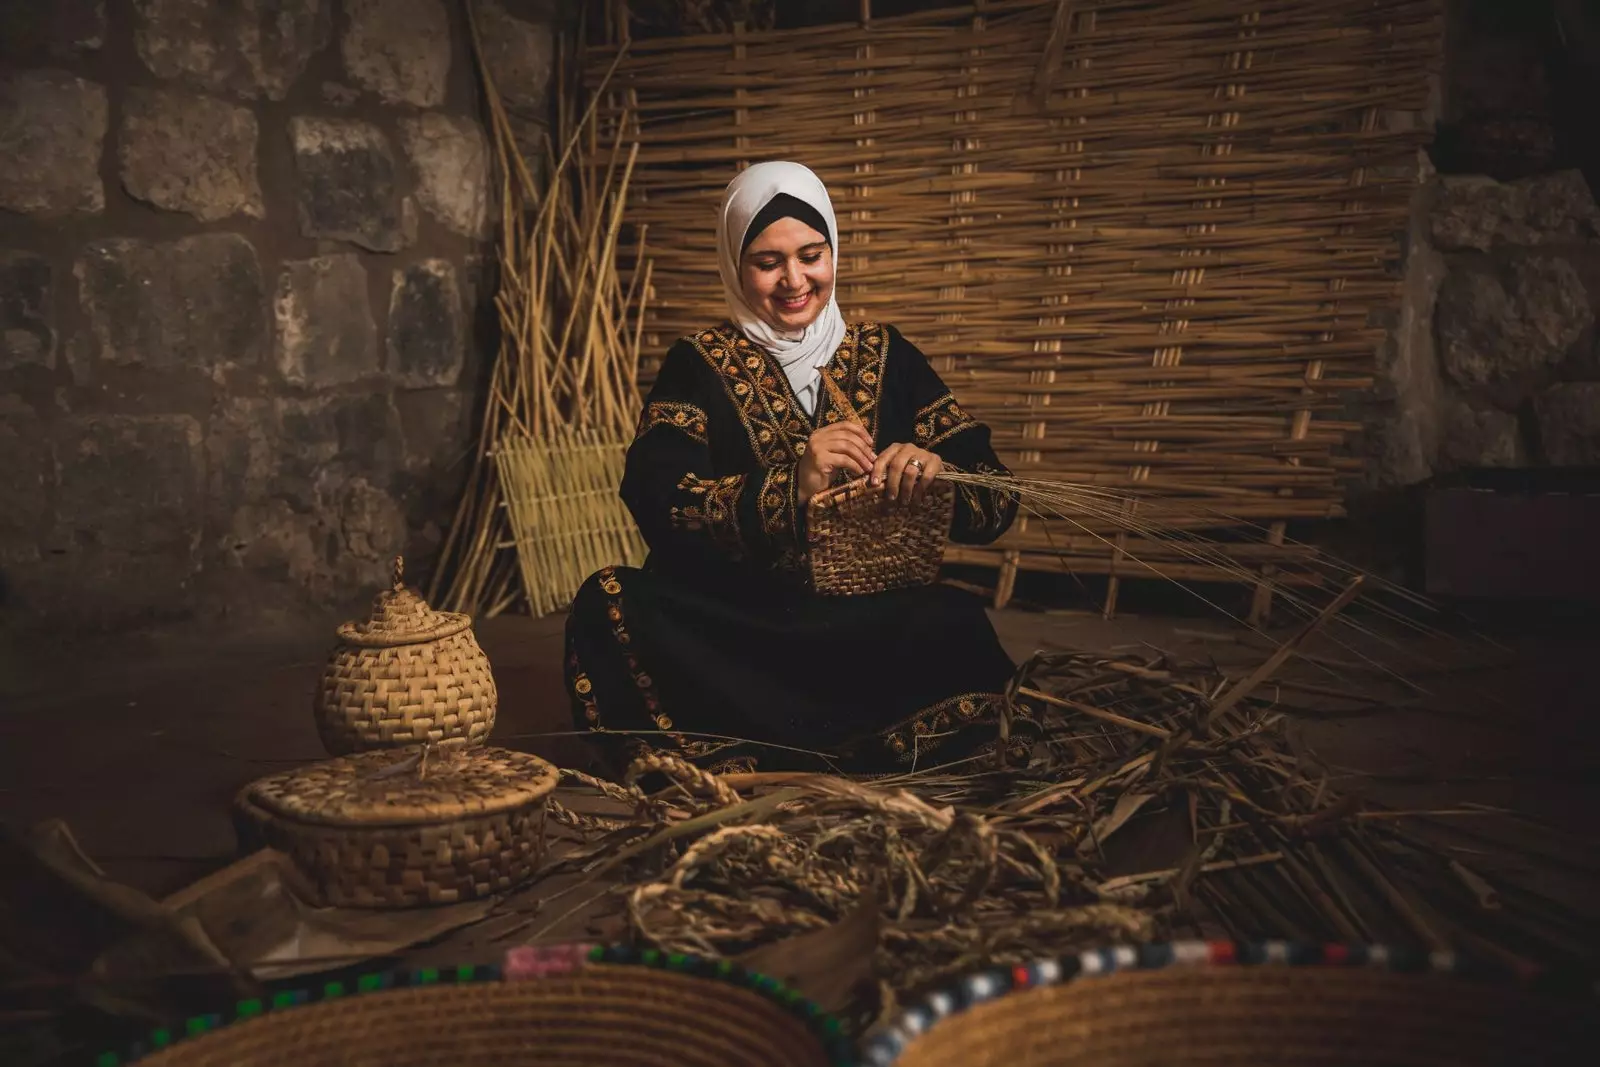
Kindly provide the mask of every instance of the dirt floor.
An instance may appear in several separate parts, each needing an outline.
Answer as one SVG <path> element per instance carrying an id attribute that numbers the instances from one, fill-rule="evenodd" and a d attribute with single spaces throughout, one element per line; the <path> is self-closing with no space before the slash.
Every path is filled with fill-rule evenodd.
<path id="1" fill-rule="evenodd" d="M 337 618 L 306 619 L 289 632 L 227 636 L 180 628 L 92 642 L 13 641 L 0 685 L 0 819 L 15 828 L 58 817 L 105 874 L 160 899 L 239 858 L 228 804 L 238 789 L 257 776 L 324 758 L 311 717 L 311 703 Z M 1576 952 L 1600 960 L 1600 855 L 1594 821 L 1600 807 L 1600 708 L 1592 685 L 1600 630 L 1592 620 L 1554 619 L 1536 613 L 1489 618 L 1494 644 L 1459 638 L 1410 641 L 1404 648 L 1347 636 L 1347 648 L 1320 638 L 1276 678 L 1285 704 L 1297 707 L 1294 743 L 1329 772 L 1331 784 L 1399 807 L 1464 810 L 1469 803 L 1513 807 L 1534 821 L 1463 815 L 1477 836 L 1460 846 L 1478 868 L 1506 873 L 1592 918 L 1595 937 Z M 494 743 L 539 754 L 562 766 L 587 766 L 588 749 L 573 735 L 560 677 L 562 617 L 480 619 L 477 633 L 493 665 L 501 696 Z M 1260 636 L 1213 617 L 1126 615 L 1109 622 L 1093 612 L 1007 610 L 993 614 L 1001 639 L 1019 661 L 1038 650 L 1165 651 L 1187 659 L 1211 659 L 1243 675 L 1272 647 Z M 511 942 L 581 933 L 582 909 L 554 899 L 557 886 L 535 886 L 522 896 L 532 904 L 410 951 L 407 959 L 455 962 L 493 953 Z M 1403 665 L 1403 682 L 1360 660 L 1365 655 Z M 1544 845 L 1546 825 L 1565 831 Z"/>

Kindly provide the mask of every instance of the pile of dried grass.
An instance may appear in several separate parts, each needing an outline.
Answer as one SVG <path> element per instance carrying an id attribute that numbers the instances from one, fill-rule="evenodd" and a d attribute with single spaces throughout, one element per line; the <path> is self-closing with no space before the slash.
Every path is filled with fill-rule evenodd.
<path id="1" fill-rule="evenodd" d="M 672 757 L 653 756 L 634 764 L 628 781 L 658 771 L 676 783 L 665 795 L 586 780 L 635 807 L 633 821 L 602 823 L 561 812 L 557 816 L 597 834 L 573 861 L 596 877 L 620 875 L 630 936 L 663 949 L 756 960 L 864 1025 L 909 997 L 973 969 L 1113 943 L 1189 935 L 1417 944 L 1521 961 L 1558 959 L 1573 944 L 1555 904 L 1523 895 L 1512 908 L 1503 886 L 1469 869 L 1426 835 L 1428 820 L 1475 812 L 1397 812 L 1343 796 L 1292 754 L 1285 732 L 1288 716 L 1261 693 L 1281 654 L 1241 679 L 1158 655 L 1135 660 L 1078 652 L 1036 656 L 1017 674 L 1004 727 L 1009 755 L 867 783 L 820 775 L 712 775 Z"/>

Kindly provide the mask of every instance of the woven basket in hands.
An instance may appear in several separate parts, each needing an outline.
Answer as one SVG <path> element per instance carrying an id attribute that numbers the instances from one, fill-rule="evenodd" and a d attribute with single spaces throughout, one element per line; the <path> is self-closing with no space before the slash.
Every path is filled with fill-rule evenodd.
<path id="1" fill-rule="evenodd" d="M 781 988 L 752 988 L 722 980 L 645 966 L 600 964 L 533 980 L 430 984 L 348 996 L 270 1012 L 177 1042 L 136 1062 L 146 1067 L 485 1067 L 844 1067 L 849 1053 L 830 1050 L 818 1020 L 796 1007 L 815 1008 L 787 998 Z"/>
<path id="2" fill-rule="evenodd" d="M 316 724 L 325 748 L 331 755 L 427 743 L 483 744 L 496 720 L 497 692 L 488 660 L 473 635 L 469 615 L 433 611 L 421 598 L 401 583 L 403 560 L 396 558 L 392 588 L 377 595 L 369 620 L 347 623 L 338 629 L 339 644 L 324 671 L 315 704 Z"/>
<path id="3" fill-rule="evenodd" d="M 888 501 L 882 490 L 863 478 L 815 494 L 807 508 L 807 534 L 812 588 L 821 595 L 856 595 L 930 584 L 937 579 L 953 514 L 954 492 L 947 482 L 935 482 L 917 501 L 901 504 Z"/>
<path id="4" fill-rule="evenodd" d="M 395 908 L 461 902 L 514 888 L 535 874 L 544 856 L 546 800 L 558 781 L 556 768 L 534 756 L 490 747 L 467 749 L 459 747 L 359 753 L 260 779 L 243 790 L 236 801 L 241 833 L 249 843 L 265 844 L 288 854 L 325 905 L 364 908 Z"/>
<path id="5" fill-rule="evenodd" d="M 1229 1064 L 1275 1067 L 1358 1067 L 1375 1064 L 1411 1067 L 1501 1067 L 1508 1064 L 1587 1064 L 1600 1062 L 1600 1018 L 1592 996 L 1560 997 L 1528 988 L 1482 963 L 1467 964 L 1452 953 L 1407 953 L 1357 946 L 1242 945 L 1190 942 L 1099 951 L 974 976 L 926 1000 L 865 1045 L 862 1062 L 869 1067 L 1176 1067 Z"/>

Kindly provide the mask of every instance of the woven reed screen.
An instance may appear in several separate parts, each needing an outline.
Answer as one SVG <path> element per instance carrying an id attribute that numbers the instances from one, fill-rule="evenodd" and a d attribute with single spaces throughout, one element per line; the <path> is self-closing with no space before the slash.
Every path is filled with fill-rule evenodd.
<path id="1" fill-rule="evenodd" d="M 1001 457 L 1031 475 L 1139 489 L 1190 505 L 1196 527 L 1217 527 L 1219 513 L 1260 525 L 1237 551 L 1256 566 L 1282 558 L 1283 520 L 1337 515 L 1350 460 L 1338 454 L 1353 426 L 1334 417 L 1349 391 L 1369 388 L 1381 331 L 1368 324 L 1398 301 L 1397 266 L 1421 134 L 1391 129 L 1393 113 L 1424 108 L 1442 37 L 1439 0 L 1173 0 L 1164 3 L 999 1 L 838 27 L 631 42 L 600 106 L 641 140 L 628 215 L 655 264 L 645 347 L 659 357 L 675 338 L 724 317 L 713 254 L 715 203 L 738 166 L 775 157 L 808 163 L 829 185 L 840 220 L 839 297 L 847 319 L 893 322 L 928 353 L 960 400 L 993 427 Z M 1145 563 L 1180 581 L 1216 577 L 1161 542 L 1022 521 L 992 550 L 953 550 L 951 559 L 1002 563 L 1002 587 L 1019 567 L 1109 574 L 1140 575 Z M 586 79 L 597 86 L 618 50 L 597 47 L 587 57 Z"/>

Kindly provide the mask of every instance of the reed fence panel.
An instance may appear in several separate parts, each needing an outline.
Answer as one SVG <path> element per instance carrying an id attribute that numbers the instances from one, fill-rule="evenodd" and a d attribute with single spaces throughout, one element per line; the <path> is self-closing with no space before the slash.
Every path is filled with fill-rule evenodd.
<path id="1" fill-rule="evenodd" d="M 1398 262 L 1423 134 L 1403 117 L 1426 108 L 1442 42 L 1440 0 L 1084 0 L 996 0 L 902 17 L 815 28 L 628 41 L 600 107 L 601 128 L 631 130 L 640 142 L 625 216 L 632 234 L 645 232 L 653 270 L 642 369 L 646 382 L 671 341 L 724 316 L 713 250 L 718 195 L 736 169 L 765 158 L 804 161 L 830 185 L 840 223 L 839 298 L 847 319 L 892 322 L 927 352 L 961 402 L 992 426 L 1000 454 L 1022 474 L 1124 488 L 1192 504 L 1197 526 L 1256 525 L 1262 543 L 1241 545 L 1256 566 L 1271 567 L 1287 521 L 1340 515 L 1344 480 L 1358 464 L 1343 447 L 1355 425 L 1336 417 L 1348 397 L 1373 385 L 1379 313 L 1398 304 Z M 1106 609 L 1114 609 L 1118 575 L 1167 570 L 1114 528 L 1022 521 L 992 549 L 955 551 L 953 559 L 999 564 L 1006 589 L 1016 568 L 1060 567 L 1112 576 Z M 593 88 L 617 59 L 617 44 L 591 48 L 585 70 Z M 625 234 L 623 261 L 640 246 Z"/>

